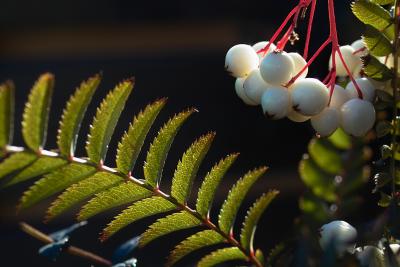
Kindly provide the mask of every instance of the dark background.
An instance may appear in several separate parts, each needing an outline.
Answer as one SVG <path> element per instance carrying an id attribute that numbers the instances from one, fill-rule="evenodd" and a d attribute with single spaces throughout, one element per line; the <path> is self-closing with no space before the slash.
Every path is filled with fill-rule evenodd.
<path id="1" fill-rule="evenodd" d="M 242 1 L 236 0 L 204 1 L 130 1 L 124 0 L 70 1 L 64 0 L 44 1 L 0 0 L 0 80 L 13 79 L 17 88 L 17 124 L 20 120 L 24 102 L 31 86 L 39 74 L 48 71 L 56 75 L 56 88 L 52 108 L 47 147 L 54 148 L 56 132 L 63 105 L 79 82 L 100 71 L 104 78 L 84 121 L 77 155 L 84 155 L 83 147 L 88 127 L 96 106 L 110 89 L 120 80 L 135 76 L 137 83 L 134 91 L 121 118 L 110 147 L 107 163 L 112 166 L 117 141 L 135 114 L 147 104 L 160 97 L 169 97 L 168 104 L 161 114 L 144 147 L 146 149 L 157 128 L 170 116 L 187 107 L 197 107 L 200 112 L 192 117 L 182 129 L 173 145 L 167 164 L 164 181 L 165 187 L 169 186 L 174 167 L 183 152 L 195 138 L 211 130 L 217 131 L 217 138 L 200 171 L 200 178 L 218 160 L 228 153 L 240 151 L 241 155 L 229 174 L 217 197 L 218 207 L 234 181 L 247 170 L 262 165 L 270 166 L 268 173 L 252 191 L 240 214 L 263 192 L 271 188 L 279 189 L 282 193 L 266 213 L 260 224 L 256 244 L 267 251 L 283 237 L 289 235 L 294 218 L 299 214 L 297 200 L 304 188 L 297 174 L 297 165 L 313 133 L 309 123 L 296 124 L 287 120 L 269 121 L 264 118 L 259 108 L 245 106 L 234 92 L 234 79 L 224 72 L 224 56 L 229 47 L 238 43 L 252 44 L 270 37 L 296 1 Z M 47 232 L 72 223 L 72 214 L 45 225 L 41 221 L 47 203 L 15 216 L 15 206 L 21 193 L 30 183 L 0 192 L 0 252 L 2 266 L 87 266 L 91 264 L 70 256 L 63 256 L 55 264 L 36 254 L 41 243 L 18 231 L 18 221 L 25 220 Z M 89 223 L 92 225 L 73 237 L 72 243 L 99 252 L 107 258 L 118 244 L 144 230 L 145 223 L 133 224 L 102 245 L 97 239 L 97 234 L 116 212 L 99 216 Z M 350 13 L 350 1 L 336 1 L 338 25 L 342 45 L 350 43 L 359 37 L 362 27 Z M 174 234 L 155 242 L 138 252 L 139 266 L 160 266 L 173 244 L 179 239 Z M 315 51 L 328 35 L 327 9 L 324 2 L 319 1 L 310 51 Z M 310 76 L 322 78 L 326 74 L 328 53 L 326 50 L 310 71 Z M 288 50 L 301 50 L 306 22 L 302 22 L 299 30 L 301 41 Z M 17 126 L 14 145 L 22 145 L 20 125 Z M 143 174 L 139 165 L 135 170 L 137 176 Z M 142 154 L 139 164 L 145 159 Z"/>

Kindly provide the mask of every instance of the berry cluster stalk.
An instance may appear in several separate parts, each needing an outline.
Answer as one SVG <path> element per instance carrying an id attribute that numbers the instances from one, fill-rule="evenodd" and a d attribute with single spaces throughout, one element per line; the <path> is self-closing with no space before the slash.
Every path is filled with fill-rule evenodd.
<path id="1" fill-rule="evenodd" d="M 392 178 L 392 197 L 394 198 L 396 194 L 396 164 L 395 155 L 398 148 L 397 137 L 399 124 L 398 126 L 398 118 L 397 101 L 399 100 L 398 85 L 398 81 L 399 77 L 398 73 L 399 63 L 398 57 L 400 56 L 399 53 L 400 43 L 399 39 L 400 21 L 400 0 L 395 0 L 395 14 L 394 18 L 395 28 L 393 49 L 394 65 L 394 76 L 392 80 L 393 100 L 393 130 L 391 144 L 392 153 L 390 163 L 390 170 Z"/>

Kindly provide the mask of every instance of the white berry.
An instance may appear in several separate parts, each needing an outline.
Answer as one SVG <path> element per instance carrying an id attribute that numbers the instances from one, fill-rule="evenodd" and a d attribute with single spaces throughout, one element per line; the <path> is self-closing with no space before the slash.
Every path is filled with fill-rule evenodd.
<path id="1" fill-rule="evenodd" d="M 320 229 L 320 238 L 319 242 L 323 250 L 327 250 L 333 246 L 333 247 L 338 255 L 343 255 L 345 251 L 353 252 L 355 247 L 355 240 L 357 236 L 357 230 L 352 226 L 348 223 L 344 221 L 333 221 L 329 223 L 324 225 Z"/>
<path id="2" fill-rule="evenodd" d="M 356 55 L 360 57 L 367 56 L 369 52 L 368 51 L 363 40 L 361 39 L 354 41 L 351 45 L 351 46 L 354 50 Z"/>
<path id="3" fill-rule="evenodd" d="M 251 106 L 258 105 L 252 101 L 248 98 L 244 92 L 243 84 L 245 80 L 245 78 L 237 78 L 235 82 L 235 90 L 240 99 L 246 104 L 249 105 L 253 105 Z"/>
<path id="4" fill-rule="evenodd" d="M 348 133 L 354 136 L 360 137 L 365 135 L 373 126 L 375 121 L 375 111 L 374 107 L 371 102 L 365 100 L 357 99 L 359 98 L 354 98 L 345 103 L 341 108 L 341 125 L 344 130 Z"/>
<path id="5" fill-rule="evenodd" d="M 316 79 L 312 78 L 307 78 L 305 79 L 301 79 L 295 82 L 291 87 L 291 93 L 293 109 L 305 116 L 313 116 L 319 114 L 327 105 L 329 100 L 329 96 L 328 91 L 325 85 L 320 81 Z"/>
<path id="6" fill-rule="evenodd" d="M 350 100 L 350 96 L 347 90 L 346 90 L 342 87 L 339 85 L 335 85 L 333 94 L 331 98 L 330 107 L 334 107 L 335 108 L 340 109 L 343 104 L 349 100 Z"/>
<path id="7" fill-rule="evenodd" d="M 245 80 L 243 85 L 244 91 L 244 92 L 249 99 L 257 105 L 261 103 L 261 98 L 262 94 L 267 90 L 268 85 L 263 79 L 260 74 L 260 72 L 257 68 L 250 73 L 250 74 Z"/>
<path id="8" fill-rule="evenodd" d="M 384 251 L 374 246 L 372 246 L 368 245 L 363 247 L 359 247 L 355 249 L 355 254 L 358 260 L 359 260 L 360 266 L 367 267 L 377 267 L 382 266 L 382 263 L 384 263 Z"/>
<path id="9" fill-rule="evenodd" d="M 356 68 L 360 63 L 361 65 L 361 60 L 359 56 L 352 54 L 356 51 L 349 45 L 345 45 L 347 46 L 342 46 L 339 48 L 345 62 L 350 72 L 353 73 Z M 338 53 L 335 53 L 336 72 L 337 76 L 347 76 L 348 74 L 340 57 Z M 332 55 L 329 61 L 329 69 L 332 69 Z"/>
<path id="10" fill-rule="evenodd" d="M 328 136 L 332 134 L 339 126 L 340 120 L 340 114 L 338 109 L 333 107 L 327 107 L 319 114 L 311 118 L 311 124 L 316 132 L 322 137 Z"/>
<path id="11" fill-rule="evenodd" d="M 375 98 L 375 87 L 370 81 L 368 78 L 358 78 L 354 80 L 358 85 L 362 93 L 363 97 L 363 99 L 368 101 L 373 102 Z M 349 94 L 351 98 L 358 98 L 358 93 L 355 86 L 353 82 L 350 81 L 346 86 L 346 90 Z"/>
<path id="12" fill-rule="evenodd" d="M 283 118 L 288 114 L 290 107 L 290 95 L 288 91 L 289 90 L 284 87 L 279 86 L 275 86 L 267 89 L 262 96 L 261 101 L 262 108 L 264 113 L 268 118 L 275 119 L 279 119 Z"/>
<path id="13" fill-rule="evenodd" d="M 283 53 L 272 52 L 265 57 L 261 62 L 260 67 L 260 72 L 262 77 L 268 84 L 280 86 L 286 83 L 291 79 L 294 68 L 294 64 L 291 58 L 288 53 L 282 52 Z"/>
<path id="14" fill-rule="evenodd" d="M 307 64 L 306 60 L 298 53 L 292 52 L 290 53 L 288 53 L 291 58 L 293 61 L 294 65 L 293 76 L 298 74 L 306 65 Z M 306 78 L 306 77 L 308 73 L 308 68 L 306 68 L 303 73 L 298 77 L 301 78 Z"/>
<path id="15" fill-rule="evenodd" d="M 259 59 L 257 54 L 251 46 L 243 44 L 238 44 L 229 49 L 226 55 L 225 62 L 225 68 L 232 76 L 237 77 L 244 77 L 248 75 L 251 71 L 259 66 Z"/>
<path id="16" fill-rule="evenodd" d="M 304 122 L 310 119 L 312 117 L 308 116 L 305 116 L 297 112 L 291 107 L 290 106 L 290 110 L 287 116 L 288 119 L 294 122 L 300 122 L 298 123 Z"/>
<path id="17" fill-rule="evenodd" d="M 267 46 L 270 43 L 267 41 L 262 41 L 257 43 L 252 46 L 255 51 L 257 52 Z M 263 52 L 258 53 L 258 58 L 259 56 L 260 61 L 267 55 L 272 52 L 276 49 L 276 46 L 273 44 L 271 44 L 268 50 L 269 51 Z"/>

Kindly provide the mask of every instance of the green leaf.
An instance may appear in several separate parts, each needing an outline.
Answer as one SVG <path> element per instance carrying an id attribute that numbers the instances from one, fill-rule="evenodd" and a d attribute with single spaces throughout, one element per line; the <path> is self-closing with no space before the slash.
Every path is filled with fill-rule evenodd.
<path id="1" fill-rule="evenodd" d="M 391 79 L 392 79 L 393 75 L 392 73 L 385 64 L 381 63 L 377 58 L 371 56 L 371 57 L 364 58 L 364 71 L 367 76 L 375 80 L 380 81 L 387 81 Z"/>
<path id="2" fill-rule="evenodd" d="M 372 27 L 367 25 L 366 29 L 362 38 L 364 43 L 368 49 L 369 52 L 374 56 L 388 56 L 392 51 L 392 46 L 390 40 L 380 31 Z"/>
<path id="3" fill-rule="evenodd" d="M 389 12 L 385 9 L 379 5 L 368 0 L 356 0 L 352 5 L 352 10 L 355 16 L 361 21 L 365 24 L 371 25 L 375 28 L 380 31 L 385 31 L 385 32 L 390 40 L 393 40 L 394 36 L 394 27 L 393 20 Z"/>
<path id="4" fill-rule="evenodd" d="M 329 208 L 326 203 L 314 195 L 310 193 L 309 193 L 305 195 L 299 200 L 299 204 L 300 208 L 304 214 L 310 216 L 314 221 L 322 223 L 323 222 L 327 221 L 330 217 L 329 212 Z"/>
<path id="5" fill-rule="evenodd" d="M 103 231 L 101 238 L 101 240 L 106 240 L 111 236 L 124 227 L 138 220 L 154 215 L 167 212 L 175 209 L 176 205 L 163 198 L 158 196 L 153 197 L 149 198 L 136 202 L 116 216 L 113 221 L 108 224 L 108 225 Z"/>
<path id="6" fill-rule="evenodd" d="M 339 128 L 331 135 L 331 136 L 327 138 L 331 143 L 339 149 L 346 150 L 351 148 L 352 146 L 352 141 L 350 136 L 346 133 L 345 133 L 343 129 Z"/>
<path id="7" fill-rule="evenodd" d="M 376 132 L 378 138 L 381 138 L 385 136 L 390 133 L 393 129 L 393 127 L 391 123 L 387 121 L 378 121 L 375 128 Z"/>
<path id="8" fill-rule="evenodd" d="M 108 147 L 110 141 L 120 115 L 131 92 L 135 81 L 132 78 L 131 80 L 127 80 L 120 83 L 109 93 L 100 105 L 93 120 L 90 130 L 90 134 L 87 141 L 86 150 L 90 160 L 96 163 L 100 163 L 105 157 Z"/>
<path id="9" fill-rule="evenodd" d="M 82 121 L 88 106 L 91 100 L 93 95 L 101 81 L 101 75 L 97 74 L 86 81 L 82 82 L 73 95 L 69 99 L 63 112 L 57 137 L 57 142 L 59 150 L 61 155 L 68 157 L 73 155 L 75 150 L 76 143 L 80 127 Z"/>
<path id="10" fill-rule="evenodd" d="M 197 267 L 212 267 L 227 261 L 240 260 L 247 260 L 247 258 L 245 254 L 236 247 L 228 247 L 230 248 L 225 248 L 217 250 L 204 257 L 198 262 Z"/>
<path id="11" fill-rule="evenodd" d="M 265 258 L 263 252 L 259 249 L 258 248 L 255 252 L 255 256 L 259 262 L 263 265 L 265 264 Z"/>
<path id="12" fill-rule="evenodd" d="M 335 201 L 336 199 L 334 180 L 334 178 L 321 170 L 312 159 L 306 155 L 301 161 L 299 165 L 299 172 L 302 179 L 305 184 L 312 189 L 313 193 L 318 196 L 328 201 Z"/>
<path id="13" fill-rule="evenodd" d="M 322 169 L 327 172 L 331 174 L 338 174 L 343 167 L 343 163 L 339 153 L 330 143 L 325 140 L 321 139 L 312 139 L 308 146 L 308 150 L 312 158 L 317 165 Z"/>
<path id="14" fill-rule="evenodd" d="M 171 196 L 175 198 L 181 204 L 185 203 L 190 194 L 192 185 L 195 177 L 196 177 L 198 169 L 201 163 L 208 151 L 215 136 L 215 133 L 210 133 L 203 136 L 194 142 L 184 154 L 181 160 L 179 161 L 172 180 Z"/>
<path id="15" fill-rule="evenodd" d="M 391 196 L 385 193 L 381 192 L 380 193 L 380 199 L 378 203 L 379 206 L 384 207 L 388 207 L 390 205 L 392 198 Z"/>
<path id="16" fill-rule="evenodd" d="M 165 163 L 166 158 L 172 143 L 177 133 L 182 125 L 186 120 L 195 110 L 194 109 L 190 109 L 180 113 L 176 115 L 165 124 L 158 133 L 150 146 L 144 165 L 144 175 L 147 183 L 154 187 L 157 187 L 162 175 L 162 171 Z"/>
<path id="17" fill-rule="evenodd" d="M 222 160 L 212 168 L 210 172 L 206 176 L 199 190 L 196 205 L 196 211 L 204 217 L 208 216 L 209 211 L 211 207 L 214 196 L 219 185 L 222 179 L 228 170 L 238 157 L 238 154 L 231 154 Z"/>
<path id="18" fill-rule="evenodd" d="M 53 202 L 47 212 L 46 221 L 53 219 L 63 213 L 70 209 L 74 206 L 87 199 L 97 193 L 107 189 L 123 181 L 121 177 L 111 173 L 105 172 L 98 172 L 91 176 L 73 185 L 68 188 Z"/>
<path id="19" fill-rule="evenodd" d="M 30 179 L 46 174 L 55 170 L 67 164 L 67 161 L 63 159 L 55 157 L 44 157 L 39 158 L 30 165 L 25 168 L 15 176 L 14 176 L 3 186 L 10 186 Z"/>
<path id="20" fill-rule="evenodd" d="M 182 212 L 175 213 L 167 216 L 167 217 L 159 219 L 153 224 L 142 234 L 140 239 L 139 244 L 142 247 L 146 245 L 150 242 L 160 237 L 173 232 L 186 229 L 192 228 L 201 225 L 202 221 L 185 211 L 180 211 Z"/>
<path id="21" fill-rule="evenodd" d="M 15 89 L 14 85 L 10 80 L 0 85 L 0 149 L 1 149 L 10 144 L 11 144 L 13 135 L 14 119 L 15 94 Z"/>
<path id="22" fill-rule="evenodd" d="M 219 219 L 218 221 L 220 229 L 225 233 L 229 233 L 232 227 L 239 208 L 247 193 L 251 187 L 257 180 L 261 176 L 266 172 L 267 168 L 265 166 L 260 168 L 256 169 L 245 174 L 243 178 L 239 179 L 229 192 L 227 198 L 223 204 L 219 214 Z"/>
<path id="23" fill-rule="evenodd" d="M 262 196 L 258 199 L 248 211 L 244 222 L 241 230 L 240 241 L 242 245 L 245 249 L 249 251 L 253 251 L 253 242 L 254 236 L 258 222 L 262 214 L 279 192 L 275 190 L 273 190 Z"/>
<path id="24" fill-rule="evenodd" d="M 30 207 L 42 200 L 47 198 L 63 190 L 73 184 L 92 175 L 96 172 L 96 168 L 84 164 L 78 163 L 72 163 L 44 176 L 43 178 L 39 180 L 25 192 L 20 201 L 19 209 L 25 209 Z"/>
<path id="25" fill-rule="evenodd" d="M 204 230 L 193 235 L 184 240 L 178 245 L 175 248 L 171 253 L 168 259 L 166 266 L 169 267 L 174 265 L 180 260 L 189 254 L 196 250 L 209 246 L 221 243 L 225 241 L 223 236 L 222 236 L 213 230 Z"/>
<path id="26" fill-rule="evenodd" d="M 394 3 L 394 0 L 370 0 L 373 2 L 380 5 L 390 5 Z"/>
<path id="27" fill-rule="evenodd" d="M 120 184 L 105 191 L 99 193 L 88 202 L 81 210 L 78 215 L 78 220 L 82 221 L 88 219 L 93 216 L 112 208 L 137 201 L 144 198 L 150 197 L 152 194 L 152 192 L 132 182 L 128 181 L 127 182 Z"/>
<path id="28" fill-rule="evenodd" d="M 53 92 L 54 82 L 54 75 L 47 73 L 40 76 L 33 87 L 26 103 L 23 115 L 22 127 L 22 131 L 23 137 L 27 146 L 32 150 L 37 151 L 41 149 L 44 145 L 46 137 L 48 120 L 50 108 L 51 98 Z"/>
<path id="29" fill-rule="evenodd" d="M 121 141 L 118 146 L 118 150 L 116 160 L 117 168 L 121 173 L 127 174 L 133 169 L 146 137 L 157 116 L 161 110 L 165 105 L 167 99 L 161 99 L 147 106 L 144 111 L 139 113 L 139 115 L 134 118 L 133 122 L 130 126 L 128 132 L 125 133 Z"/>
<path id="30" fill-rule="evenodd" d="M 12 154 L 2 162 L 0 164 L 0 179 L 2 179 L 9 175 L 14 173 L 28 166 L 34 162 L 37 158 L 38 157 L 34 154 L 29 152 L 17 152 L 19 153 Z"/>

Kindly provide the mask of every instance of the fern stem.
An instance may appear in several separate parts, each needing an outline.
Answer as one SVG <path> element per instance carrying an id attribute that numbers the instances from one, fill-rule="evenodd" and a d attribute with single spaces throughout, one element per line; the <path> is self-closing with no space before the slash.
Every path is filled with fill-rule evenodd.
<path id="1" fill-rule="evenodd" d="M 104 165 L 100 165 L 91 161 L 77 157 L 66 157 L 56 152 L 45 150 L 41 150 L 40 156 L 55 157 L 61 158 L 73 163 L 83 164 L 95 167 L 102 171 L 111 173 L 153 192 L 154 196 L 159 196 L 172 203 L 179 209 L 187 212 L 201 221 L 204 226 L 220 234 L 228 243 L 242 251 L 247 257 L 249 261 L 257 267 L 263 267 L 263 266 L 251 251 L 246 250 L 233 236 L 224 232 L 216 225 L 212 223 L 209 219 L 204 217 L 199 213 L 185 204 L 179 203 L 176 199 L 157 188 L 155 188 L 141 180 L 130 175 L 123 174 L 115 169 Z M 21 228 L 30 235 L 44 242 L 50 243 L 52 242 L 51 238 L 40 232 L 36 229 L 30 226 L 25 223 L 21 223 Z M 67 249 L 68 253 L 90 259 L 90 255 L 85 256 L 81 254 L 84 251 L 79 251 L 79 248 L 74 247 L 70 247 Z M 6 151 L 8 153 L 14 153 L 26 150 L 24 147 L 7 146 Z M 93 256 L 97 255 L 91 254 Z"/>
<path id="2" fill-rule="evenodd" d="M 83 258 L 84 258 L 94 263 L 96 263 L 105 266 L 112 266 L 112 262 L 98 255 L 93 253 L 74 246 L 68 246 L 65 251 L 70 254 L 73 255 Z M 49 236 L 28 224 L 24 222 L 21 222 L 20 225 L 22 231 L 42 242 L 48 244 L 53 242 L 53 239 Z"/>
<path id="3" fill-rule="evenodd" d="M 397 134 L 398 123 L 397 119 L 398 113 L 397 106 L 397 102 L 399 98 L 398 89 L 398 78 L 399 59 L 398 61 L 400 43 L 399 41 L 400 19 L 400 0 L 395 0 L 394 8 L 395 6 L 394 16 L 395 30 L 394 37 L 395 35 L 393 48 L 394 66 L 394 76 L 392 80 L 393 98 L 393 131 L 392 138 L 391 142 L 392 154 L 390 162 L 390 168 L 392 179 L 392 197 L 395 197 L 396 191 L 396 164 L 395 155 L 398 148 L 397 139 Z"/>

